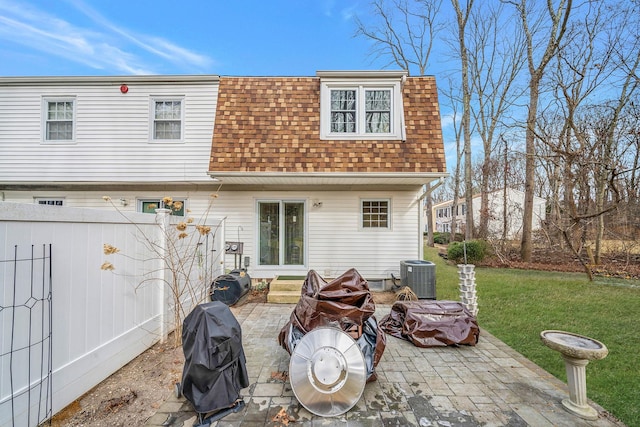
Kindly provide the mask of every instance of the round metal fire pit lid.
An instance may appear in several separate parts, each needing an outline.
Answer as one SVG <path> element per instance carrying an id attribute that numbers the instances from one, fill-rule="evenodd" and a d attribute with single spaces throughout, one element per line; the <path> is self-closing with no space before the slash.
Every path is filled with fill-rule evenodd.
<path id="1" fill-rule="evenodd" d="M 354 339 L 342 330 L 331 327 L 318 327 L 303 336 L 295 348 L 291 356 L 289 368 L 289 378 L 292 389 L 299 402 L 311 413 L 321 416 L 335 416 L 345 413 L 357 403 L 363 392 L 366 381 L 366 368 L 364 356 Z"/>

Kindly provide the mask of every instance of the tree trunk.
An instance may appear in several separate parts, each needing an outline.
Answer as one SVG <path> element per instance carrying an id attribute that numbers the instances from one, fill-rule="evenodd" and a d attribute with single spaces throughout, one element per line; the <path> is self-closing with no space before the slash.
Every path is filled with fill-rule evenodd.
<path id="1" fill-rule="evenodd" d="M 472 172 L 471 145 L 471 129 L 470 125 L 471 107 L 471 94 L 469 78 L 469 62 L 467 49 L 465 39 L 465 30 L 470 10 L 473 4 L 473 0 L 467 0 L 465 12 L 461 10 L 459 0 L 451 0 L 453 6 L 455 10 L 457 19 L 459 51 L 461 64 L 462 96 L 463 100 L 462 122 L 464 147 L 464 172 L 465 194 L 466 213 L 465 220 L 465 240 L 469 240 L 473 239 L 473 231 L 474 227 L 473 218 L 473 195 Z"/>
<path id="2" fill-rule="evenodd" d="M 532 76 L 529 88 L 529 109 L 527 119 L 527 126 L 525 140 L 525 190 L 523 212 L 522 237 L 520 252 L 522 261 L 527 262 L 531 262 L 532 256 L 532 234 L 533 204 L 535 180 L 535 126 L 537 115 L 537 109 L 539 93 L 540 76 Z"/>
<path id="3" fill-rule="evenodd" d="M 426 203 L 425 210 L 426 208 L 427 234 L 427 244 L 430 248 L 434 246 L 433 220 L 432 208 L 433 204 L 431 190 L 431 184 L 427 182 L 425 191 L 427 192 L 426 199 Z"/>

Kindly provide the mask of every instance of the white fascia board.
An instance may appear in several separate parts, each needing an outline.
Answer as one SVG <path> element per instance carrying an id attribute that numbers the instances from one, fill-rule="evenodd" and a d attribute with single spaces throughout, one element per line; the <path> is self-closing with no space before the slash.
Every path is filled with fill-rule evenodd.
<path id="1" fill-rule="evenodd" d="M 317 71 L 316 76 L 322 79 L 370 79 L 374 78 L 389 79 L 401 79 L 408 76 L 408 72 L 405 70 L 381 70 L 367 71 L 347 70 L 345 71 Z"/>
<path id="2" fill-rule="evenodd" d="M 32 76 L 10 77 L 0 77 L 0 86 L 13 86 L 36 85 L 46 86 L 55 85 L 55 86 L 88 84 L 97 86 L 104 85 L 139 83 L 168 84 L 188 83 L 193 84 L 201 83 L 208 84 L 219 82 L 220 76 L 216 75 L 133 75 L 129 76 Z"/>

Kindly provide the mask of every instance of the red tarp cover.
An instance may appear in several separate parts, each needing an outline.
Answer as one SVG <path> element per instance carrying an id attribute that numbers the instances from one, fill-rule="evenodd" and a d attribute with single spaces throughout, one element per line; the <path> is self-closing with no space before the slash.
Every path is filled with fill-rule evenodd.
<path id="1" fill-rule="evenodd" d="M 479 338 L 479 329 L 477 321 L 462 303 L 453 301 L 442 301 L 421 300 L 417 301 L 398 301 L 394 303 L 390 313 L 381 320 L 380 326 L 386 333 L 395 337 L 407 340 L 419 347 L 429 347 L 455 345 L 459 344 L 476 345 Z"/>

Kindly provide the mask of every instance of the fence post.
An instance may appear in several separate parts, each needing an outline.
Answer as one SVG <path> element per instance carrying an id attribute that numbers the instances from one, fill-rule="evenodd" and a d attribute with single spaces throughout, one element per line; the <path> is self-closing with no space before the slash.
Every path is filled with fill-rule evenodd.
<path id="1" fill-rule="evenodd" d="M 169 332 L 168 323 L 170 318 L 167 288 L 169 278 L 167 277 L 166 258 L 168 255 L 168 231 L 170 223 L 170 209 L 161 208 L 155 210 L 156 214 L 156 221 L 160 229 L 160 234 L 158 244 L 158 251 L 162 256 L 158 270 L 160 275 L 159 280 L 158 312 L 160 313 L 160 326 L 161 342 L 167 342 Z"/>

